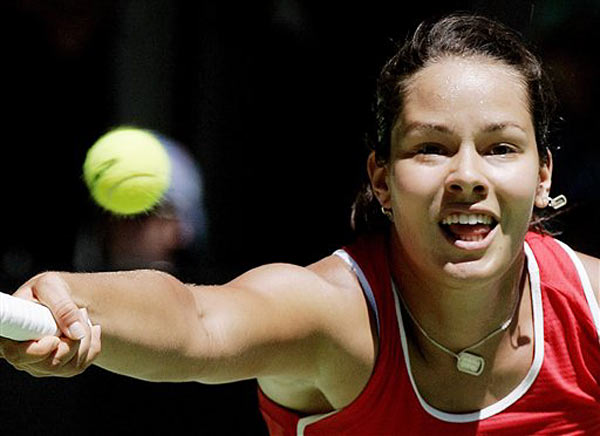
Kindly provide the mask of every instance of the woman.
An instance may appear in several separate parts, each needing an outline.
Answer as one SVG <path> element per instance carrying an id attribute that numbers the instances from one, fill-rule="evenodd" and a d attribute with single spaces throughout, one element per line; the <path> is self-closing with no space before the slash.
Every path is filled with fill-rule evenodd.
<path id="1" fill-rule="evenodd" d="M 287 265 L 267 265 L 251 271 L 221 287 L 186 286 L 171 276 L 153 271 L 94 274 L 45 273 L 32 279 L 16 292 L 24 298 L 37 298 L 52 309 L 65 336 L 21 344 L 1 340 L 1 354 L 14 365 L 35 375 L 74 375 L 92 363 L 118 373 L 149 380 L 193 380 L 212 384 L 256 377 L 260 386 L 260 406 L 272 434 L 473 434 L 600 433 L 600 316 L 598 290 L 598 260 L 572 251 L 547 235 L 527 231 L 550 203 L 552 157 L 547 140 L 551 95 L 538 61 L 511 30 L 486 18 L 457 15 L 420 27 L 383 70 L 378 89 L 377 114 L 378 127 L 368 165 L 370 187 L 357 202 L 353 217 L 360 235 L 353 244 L 306 268 Z"/>

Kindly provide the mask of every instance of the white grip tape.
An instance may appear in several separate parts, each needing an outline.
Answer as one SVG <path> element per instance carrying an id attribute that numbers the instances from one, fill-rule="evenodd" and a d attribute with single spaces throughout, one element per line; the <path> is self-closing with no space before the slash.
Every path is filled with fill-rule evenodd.
<path id="1" fill-rule="evenodd" d="M 52 314 L 48 308 L 37 303 L 8 295 L 0 292 L 0 337 L 3 337 L 18 341 L 23 341 L 37 339 L 46 336 L 55 335 L 59 335 L 60 331 L 57 326 Z"/>

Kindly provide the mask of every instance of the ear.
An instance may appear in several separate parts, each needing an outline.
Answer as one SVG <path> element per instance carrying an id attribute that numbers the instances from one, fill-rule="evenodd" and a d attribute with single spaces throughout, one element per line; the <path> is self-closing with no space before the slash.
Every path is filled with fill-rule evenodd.
<path id="1" fill-rule="evenodd" d="M 550 191 L 551 185 L 552 174 L 553 166 L 553 161 L 551 151 L 547 149 L 547 158 L 546 163 L 540 165 L 539 173 L 538 178 L 538 187 L 536 193 L 535 202 L 535 206 L 539 208 L 544 208 L 548 206 L 548 199 Z"/>
<path id="2" fill-rule="evenodd" d="M 387 180 L 388 172 L 387 165 L 381 166 L 376 162 L 375 151 L 370 153 L 367 163 L 368 174 L 371 182 L 372 189 L 382 207 L 387 209 L 391 208 L 391 196 Z"/>

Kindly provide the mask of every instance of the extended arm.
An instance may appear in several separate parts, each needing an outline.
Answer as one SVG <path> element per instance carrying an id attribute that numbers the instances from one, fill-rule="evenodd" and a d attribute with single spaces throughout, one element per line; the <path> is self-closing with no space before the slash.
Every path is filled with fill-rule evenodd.
<path id="1" fill-rule="evenodd" d="M 309 378 L 318 372 L 319 357 L 331 339 L 329 308 L 336 305 L 334 287 L 311 270 L 287 265 L 269 265 L 252 271 L 224 286 L 204 287 L 185 285 L 169 275 L 155 271 L 84 274 L 48 273 L 34 278 L 18 291 L 22 297 L 38 299 L 51 307 L 64 332 L 75 321 L 73 308 L 86 308 L 92 323 L 102 326 L 102 351 L 95 361 L 97 365 L 118 373 L 149 380 L 196 380 L 206 382 L 223 382 L 254 377 L 291 374 Z M 44 340 L 30 345 L 40 347 L 35 358 L 42 358 L 41 345 L 46 345 L 47 357 L 43 373 L 61 373 L 61 366 L 65 366 L 64 375 L 78 372 L 73 366 L 73 359 L 85 361 L 85 357 L 68 355 L 53 364 L 52 353 L 56 354 L 55 342 Z M 2 351 L 9 361 L 17 362 L 31 351 L 25 345 L 2 340 Z M 94 341 L 89 331 L 81 343 L 70 348 L 83 348 Z M 63 347 L 72 344 L 63 337 Z M 39 368 L 43 366 L 40 359 L 36 361 Z"/>

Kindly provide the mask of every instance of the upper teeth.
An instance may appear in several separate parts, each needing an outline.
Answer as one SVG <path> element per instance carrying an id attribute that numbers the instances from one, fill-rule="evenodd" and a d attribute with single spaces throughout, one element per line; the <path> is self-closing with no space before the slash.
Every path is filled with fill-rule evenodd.
<path id="1" fill-rule="evenodd" d="M 486 215 L 480 214 L 453 214 L 448 216 L 442 220 L 442 224 L 448 225 L 457 223 L 462 224 L 467 224 L 471 225 L 478 224 L 492 224 L 492 217 Z"/>

